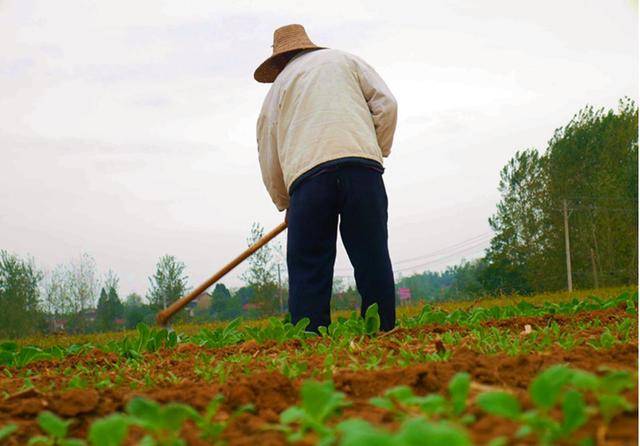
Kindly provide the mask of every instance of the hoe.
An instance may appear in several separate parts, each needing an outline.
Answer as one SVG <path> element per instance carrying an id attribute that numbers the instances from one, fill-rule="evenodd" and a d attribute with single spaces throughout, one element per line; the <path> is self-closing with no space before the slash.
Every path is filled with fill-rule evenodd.
<path id="1" fill-rule="evenodd" d="M 176 301 L 167 308 L 157 314 L 157 323 L 161 326 L 166 326 L 170 318 L 192 301 L 199 296 L 212 285 L 223 277 L 250 256 L 287 228 L 287 222 L 285 221 L 272 230 L 230 262 L 208 279 L 188 294 Z"/>

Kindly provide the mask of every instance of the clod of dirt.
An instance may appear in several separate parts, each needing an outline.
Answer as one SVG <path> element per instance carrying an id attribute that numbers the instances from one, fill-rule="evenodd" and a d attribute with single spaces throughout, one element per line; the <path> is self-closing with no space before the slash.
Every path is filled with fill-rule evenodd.
<path id="1" fill-rule="evenodd" d="M 234 409 L 247 404 L 254 404 L 259 413 L 266 411 L 270 412 L 274 411 L 278 413 L 284 410 L 297 401 L 298 396 L 298 392 L 294 387 L 289 379 L 277 372 L 259 372 L 249 376 L 243 376 L 238 380 L 233 382 L 229 382 L 222 388 L 222 392 L 225 398 L 225 402 Z"/>
<path id="2" fill-rule="evenodd" d="M 99 400 L 99 393 L 94 389 L 71 389 L 52 399 L 51 404 L 51 409 L 59 415 L 69 417 L 77 416 L 78 414 L 91 413 L 96 407 Z"/>

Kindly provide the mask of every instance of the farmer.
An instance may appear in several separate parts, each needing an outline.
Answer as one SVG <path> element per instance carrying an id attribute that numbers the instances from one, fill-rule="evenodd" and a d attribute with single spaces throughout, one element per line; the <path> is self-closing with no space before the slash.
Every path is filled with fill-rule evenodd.
<path id="1" fill-rule="evenodd" d="M 391 330 L 395 324 L 395 294 L 393 273 L 388 250 L 387 213 L 387 197 L 383 180 L 383 158 L 390 154 L 397 117 L 397 102 L 377 72 L 360 58 L 335 49 L 319 47 L 312 43 L 301 25 L 294 24 L 279 28 L 274 32 L 273 54 L 256 69 L 253 77 L 260 83 L 273 83 L 263 103 L 257 123 L 258 152 L 263 181 L 274 203 L 280 211 L 285 210 L 288 223 L 287 258 L 289 277 L 289 307 L 293 324 L 307 316 L 310 320 L 309 331 L 330 324 L 330 304 L 336 249 L 338 221 L 342 240 L 354 269 L 357 288 L 362 298 L 361 313 L 374 303 L 378 304 L 382 330 Z"/>

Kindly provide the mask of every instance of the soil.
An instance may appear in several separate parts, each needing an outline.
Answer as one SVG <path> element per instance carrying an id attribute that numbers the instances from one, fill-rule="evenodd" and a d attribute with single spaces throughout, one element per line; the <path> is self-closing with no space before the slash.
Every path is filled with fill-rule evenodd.
<path id="1" fill-rule="evenodd" d="M 145 396 L 161 403 L 184 402 L 202 411 L 216 394 L 224 395 L 224 403 L 216 418 L 229 420 L 222 437 L 231 445 L 287 445 L 284 433 L 273 428 L 283 410 L 297 403 L 300 385 L 326 359 L 317 353 L 305 357 L 310 369 L 294 378 L 288 378 L 278 371 L 268 370 L 264 359 L 288 352 L 293 356 L 301 351 L 302 342 L 294 340 L 281 344 L 272 341 L 260 344 L 252 341 L 215 350 L 184 343 L 175 349 L 146 355 L 144 363 L 153 377 L 165 377 L 170 370 L 175 379 L 136 389 L 131 389 L 132 383 L 139 383 L 144 379 L 129 368 L 123 382 L 108 388 L 67 388 L 71 376 L 65 376 L 64 371 L 81 364 L 88 368 L 102 369 L 117 382 L 117 369 L 125 364 L 117 355 L 95 351 L 57 361 L 41 361 L 20 369 L 0 368 L 0 396 L 0 426 L 10 423 L 18 424 L 19 430 L 3 444 L 12 445 L 26 444 L 31 436 L 41 434 L 35 418 L 40 411 L 49 410 L 64 418 L 72 418 L 71 436 L 84 438 L 91 421 L 120 410 L 135 396 Z M 518 396 L 525 408 L 530 407 L 527 390 L 533 376 L 553 364 L 564 363 L 577 368 L 599 373 L 605 368 L 622 369 L 637 372 L 638 357 L 637 331 L 629 344 L 618 344 L 607 350 L 581 345 L 569 350 L 554 346 L 542 352 L 511 356 L 504 354 L 485 355 L 462 344 L 454 347 L 444 345 L 439 340 L 421 348 L 431 351 L 449 349 L 449 360 L 425 362 L 409 366 L 351 370 L 346 366 L 348 355 L 366 355 L 370 348 L 392 351 L 416 347 L 417 339 L 426 334 L 436 337 L 445 331 L 469 332 L 466 326 L 430 325 L 412 329 L 399 329 L 378 339 L 364 340 L 347 353 L 339 355 L 331 376 L 337 389 L 346 394 L 352 405 L 344 410 L 342 417 L 358 417 L 393 430 L 399 424 L 390 414 L 369 404 L 368 399 L 398 385 L 409 385 L 417 394 L 446 393 L 447 383 L 456 372 L 467 371 L 473 379 L 471 399 L 480 391 L 503 388 Z M 600 319 L 605 326 L 631 316 L 619 308 L 604 311 L 584 313 L 574 316 L 548 316 L 536 318 L 515 318 L 488 322 L 483 325 L 521 332 L 526 325 L 543 328 L 553 321 L 568 329 L 579 321 Z M 575 437 L 596 436 L 609 445 L 629 445 L 638 443 L 638 414 L 637 410 L 616 417 L 607 428 L 600 418 L 593 419 Z M 484 444 L 501 434 L 510 439 L 510 444 L 536 444 L 531 438 L 515 440 L 516 424 L 472 410 L 477 419 L 468 428 L 475 444 Z M 240 353 L 251 356 L 251 362 L 244 366 L 233 367 L 224 382 L 203 380 L 195 371 L 202 358 L 213 363 Z M 181 436 L 194 445 L 206 444 L 195 427 L 187 422 Z M 143 434 L 134 429 L 125 444 L 136 444 Z M 241 406 L 253 403 L 254 412 L 233 415 Z M 637 388 L 624 394 L 635 405 L 638 399 Z M 30 371 L 30 381 L 37 387 L 24 390 L 26 369 Z M 300 444 L 313 444 L 315 438 L 311 435 Z M 325 341 L 313 339 L 305 342 L 315 346 Z M 592 331 L 575 335 L 594 336 Z"/>

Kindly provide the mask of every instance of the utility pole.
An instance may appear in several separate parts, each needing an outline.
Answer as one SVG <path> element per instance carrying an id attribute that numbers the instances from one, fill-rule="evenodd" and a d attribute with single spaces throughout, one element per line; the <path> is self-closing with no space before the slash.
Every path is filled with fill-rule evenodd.
<path id="1" fill-rule="evenodd" d="M 571 261 L 570 248 L 569 231 L 568 216 L 567 201 L 565 198 L 563 201 L 564 229 L 565 231 L 565 249 L 566 253 L 567 275 L 567 281 L 568 291 L 573 292 L 572 279 Z"/>

